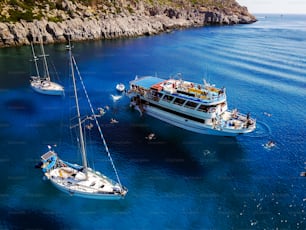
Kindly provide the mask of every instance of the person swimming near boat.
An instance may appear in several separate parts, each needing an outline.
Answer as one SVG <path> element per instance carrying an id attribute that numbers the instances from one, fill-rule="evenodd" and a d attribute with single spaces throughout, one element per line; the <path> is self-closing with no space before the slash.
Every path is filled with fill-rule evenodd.
<path id="1" fill-rule="evenodd" d="M 119 121 L 115 120 L 117 119 L 111 118 L 110 123 L 112 124 L 119 123 Z"/>
<path id="2" fill-rule="evenodd" d="M 277 144 L 273 141 L 271 140 L 267 142 L 264 146 L 266 148 L 270 148 L 268 149 L 275 147 L 276 145 Z"/>
<path id="3" fill-rule="evenodd" d="M 88 130 L 90 130 L 95 126 L 91 123 L 89 123 L 89 124 L 85 126 Z"/>
<path id="4" fill-rule="evenodd" d="M 105 114 L 106 113 L 104 109 L 100 107 L 98 108 L 97 109 L 99 113 L 100 116 L 101 114 L 101 116 Z"/>
<path id="5" fill-rule="evenodd" d="M 264 111 L 264 115 L 268 116 L 269 117 L 273 116 L 272 115 L 272 114 L 265 112 Z"/>
<path id="6" fill-rule="evenodd" d="M 156 139 L 156 137 L 154 133 L 150 133 L 149 135 L 145 137 L 146 139 L 151 140 Z"/>

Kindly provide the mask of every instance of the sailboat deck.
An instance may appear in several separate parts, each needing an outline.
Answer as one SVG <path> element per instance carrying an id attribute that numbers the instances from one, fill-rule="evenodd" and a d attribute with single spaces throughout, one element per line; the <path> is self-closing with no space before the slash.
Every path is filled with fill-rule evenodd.
<path id="1" fill-rule="evenodd" d="M 60 167 L 50 171 L 48 174 L 53 181 L 59 185 L 63 186 L 71 192 L 77 193 L 78 192 L 88 192 L 93 194 L 96 193 L 116 193 L 121 189 L 116 184 L 111 181 L 107 179 L 102 175 L 98 175 L 98 174 L 94 172 L 89 170 L 86 177 L 85 173 L 69 167 Z"/>

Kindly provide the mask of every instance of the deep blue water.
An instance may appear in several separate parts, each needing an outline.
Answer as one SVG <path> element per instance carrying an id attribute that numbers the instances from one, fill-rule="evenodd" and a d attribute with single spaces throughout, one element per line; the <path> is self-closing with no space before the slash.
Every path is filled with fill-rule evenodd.
<path id="1" fill-rule="evenodd" d="M 74 54 L 95 108 L 107 105 L 111 108 L 101 120 L 103 131 L 122 182 L 130 190 L 125 199 L 118 201 L 97 201 L 68 196 L 57 190 L 47 181 L 42 180 L 42 172 L 33 167 L 47 149 L 46 145 L 57 145 L 56 150 L 66 160 L 79 162 L 74 153 L 75 147 L 70 143 L 71 137 L 67 120 L 70 114 L 68 64 L 65 44 L 47 45 L 45 49 L 56 68 L 58 79 L 66 88 L 66 97 L 53 97 L 36 94 L 29 88 L 29 74 L 33 72 L 30 47 L 24 47 L 0 49 L 0 166 L 1 170 L 0 203 L 0 229 L 206 229 L 306 229 L 306 201 L 305 188 L 306 178 L 299 175 L 306 167 L 305 137 L 306 133 L 306 16 L 290 15 L 258 15 L 259 21 L 253 24 L 221 27 L 210 27 L 182 30 L 156 36 L 121 40 L 74 43 Z M 116 94 L 115 84 L 122 81 L 125 85 L 137 75 L 158 75 L 164 77 L 172 76 L 180 72 L 185 79 L 200 82 L 204 78 L 220 87 L 226 86 L 230 108 L 237 108 L 244 113 L 250 112 L 257 119 L 258 129 L 253 133 L 233 138 L 218 137 L 194 134 L 146 116 L 140 117 L 137 111 L 130 110 L 127 97 L 113 103 L 111 94 Z M 110 177 L 116 178 L 102 146 L 92 144 L 88 154 L 90 164 Z M 267 150 L 262 146 L 270 140 L 276 141 L 276 147 Z M 145 137 L 153 131 L 157 138 L 149 142 Z M 113 126 L 109 121 L 113 117 L 120 121 Z M 97 134 L 92 132 L 91 140 L 96 140 Z"/>

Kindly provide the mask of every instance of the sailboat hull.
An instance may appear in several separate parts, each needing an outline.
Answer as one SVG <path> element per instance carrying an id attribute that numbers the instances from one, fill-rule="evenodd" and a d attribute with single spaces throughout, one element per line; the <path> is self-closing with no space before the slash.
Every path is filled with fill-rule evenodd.
<path id="1" fill-rule="evenodd" d="M 55 181 L 54 180 L 50 180 L 54 187 L 55 187 L 59 190 L 71 196 L 73 196 L 90 199 L 110 200 L 117 200 L 124 199 L 124 196 L 111 194 L 102 194 L 104 195 L 98 194 L 90 194 L 78 191 L 77 192 L 73 190 L 68 189 L 65 187 L 59 184 Z"/>
<path id="2" fill-rule="evenodd" d="M 45 175 L 51 182 L 56 188 L 72 196 L 75 196 L 92 199 L 111 200 L 116 200 L 123 199 L 127 191 L 124 187 L 122 187 L 117 183 L 108 178 L 104 175 L 89 168 L 88 169 L 86 175 L 81 169 L 82 167 L 78 165 L 71 167 L 64 163 L 58 159 L 56 164 L 49 170 L 45 167 L 47 167 L 48 163 L 42 167 L 47 169 Z"/>
<path id="3" fill-rule="evenodd" d="M 64 95 L 64 88 L 60 85 L 56 83 L 50 81 L 46 81 L 36 80 L 38 81 L 33 80 L 32 82 L 31 80 L 31 86 L 34 91 L 41 94 L 58 96 L 63 95 Z"/>

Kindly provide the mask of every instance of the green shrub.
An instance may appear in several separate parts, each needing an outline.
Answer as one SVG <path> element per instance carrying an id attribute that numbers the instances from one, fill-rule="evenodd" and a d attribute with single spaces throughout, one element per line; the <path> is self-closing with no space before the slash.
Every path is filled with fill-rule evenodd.
<path id="1" fill-rule="evenodd" d="M 61 18 L 57 17 L 50 17 L 49 16 L 48 21 L 57 23 L 58 22 L 62 22 L 63 20 Z"/>
<path id="2" fill-rule="evenodd" d="M 11 9 L 8 11 L 10 15 L 10 20 L 14 22 L 20 21 L 21 19 L 26 21 L 29 22 L 33 21 L 35 18 L 34 19 L 33 14 L 32 12 L 27 10 L 24 12 L 19 11 L 17 10 L 13 10 Z"/>

